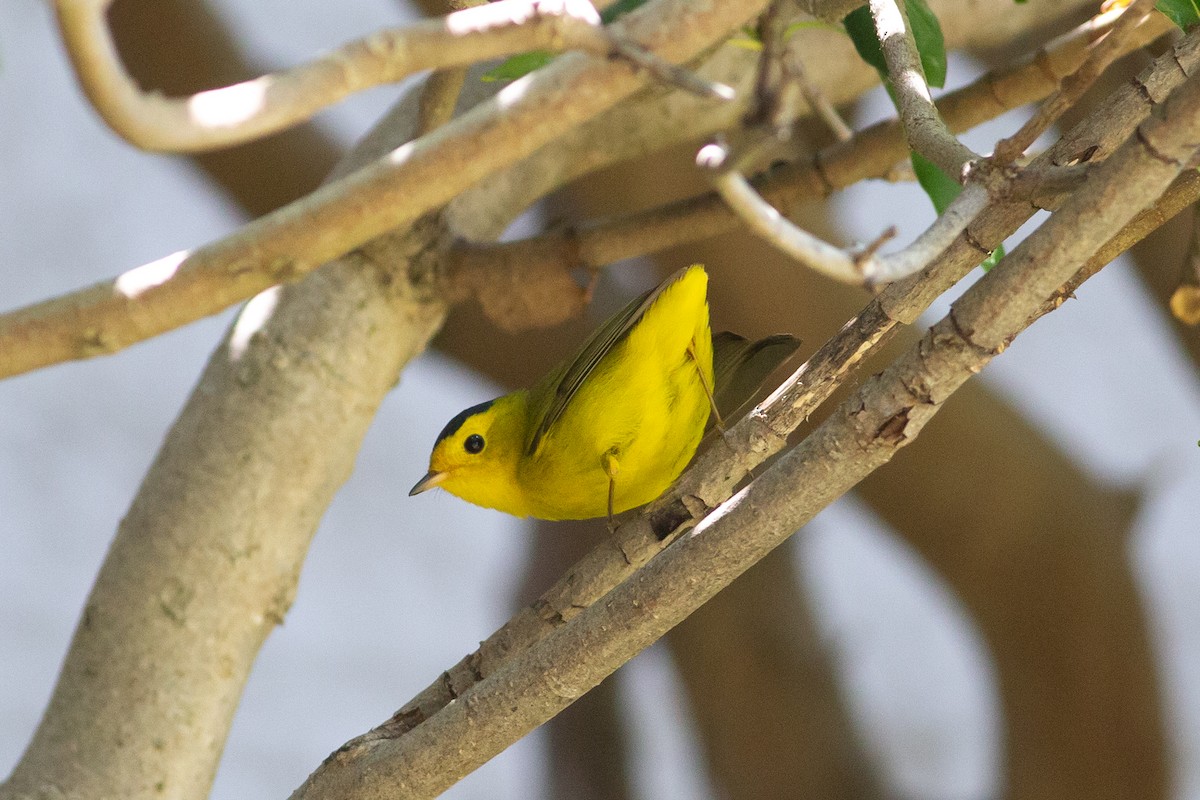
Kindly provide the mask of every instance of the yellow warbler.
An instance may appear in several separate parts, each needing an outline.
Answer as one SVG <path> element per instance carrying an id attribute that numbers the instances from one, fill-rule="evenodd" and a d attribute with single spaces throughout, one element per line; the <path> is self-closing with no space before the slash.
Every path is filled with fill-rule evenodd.
<path id="1" fill-rule="evenodd" d="M 429 472 L 411 489 L 410 496 L 438 486 L 469 502 L 515 515 L 555 520 L 609 516 L 644 504 L 658 497 L 684 469 L 700 442 L 712 409 L 735 408 L 752 393 L 771 370 L 794 352 L 799 342 L 790 336 L 776 336 L 753 343 L 728 332 L 713 336 L 709 327 L 706 272 L 698 265 L 679 271 L 657 288 L 637 298 L 590 335 L 577 354 L 554 369 L 536 385 L 469 408 L 456 415 L 439 434 L 431 454 Z"/>

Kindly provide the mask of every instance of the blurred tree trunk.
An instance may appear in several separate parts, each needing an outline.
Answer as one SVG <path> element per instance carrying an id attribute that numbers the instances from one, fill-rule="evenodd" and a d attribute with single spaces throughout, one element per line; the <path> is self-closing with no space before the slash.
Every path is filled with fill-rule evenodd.
<path id="1" fill-rule="evenodd" d="M 911 448 L 859 487 L 873 509 L 915 547 L 950 584 L 969 609 L 996 662 L 1004 720 L 1005 790 L 1009 800 L 1164 798 L 1169 788 L 1160 693 L 1144 608 L 1130 569 L 1128 535 L 1138 498 L 1095 482 L 1035 431 L 1016 413 L 977 382 L 965 386 L 922 434 L 922 446 Z"/>
<path id="2" fill-rule="evenodd" d="M 845 707 L 831 659 L 800 587 L 791 543 L 774 551 L 670 633 L 667 640 L 690 701 L 714 780 L 730 798 L 775 798 L 818 797 L 828 800 L 857 800 L 886 796 L 876 769 L 864 752 Z"/>

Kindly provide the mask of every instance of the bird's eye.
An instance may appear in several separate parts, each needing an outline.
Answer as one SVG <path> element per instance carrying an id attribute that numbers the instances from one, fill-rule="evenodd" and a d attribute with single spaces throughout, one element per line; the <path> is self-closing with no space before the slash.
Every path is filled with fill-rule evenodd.
<path id="1" fill-rule="evenodd" d="M 484 448 L 485 444 L 484 438 L 478 434 L 472 434 L 465 439 L 464 444 L 464 448 L 468 453 L 477 454 L 481 452 Z"/>

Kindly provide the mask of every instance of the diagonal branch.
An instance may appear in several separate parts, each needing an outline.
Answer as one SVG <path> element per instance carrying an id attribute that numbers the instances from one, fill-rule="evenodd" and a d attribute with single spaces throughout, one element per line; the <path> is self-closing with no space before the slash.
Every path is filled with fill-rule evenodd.
<path id="1" fill-rule="evenodd" d="M 421 70 L 460 66 L 535 49 L 558 51 L 579 50 L 601 56 L 620 56 L 637 67 L 688 90 L 724 97 L 727 90 L 704 82 L 604 27 L 588 0 L 503 0 L 398 29 L 382 30 L 292 69 L 182 98 L 168 98 L 142 91 L 122 67 L 104 15 L 113 0 L 58 0 L 55 4 L 61 33 L 86 95 L 112 129 L 139 148 L 170 152 L 194 152 L 236 145 L 292 127 L 355 92 L 401 79 Z"/>
<path id="2" fill-rule="evenodd" d="M 1200 80 L 1191 80 L 1173 93 L 1162 113 L 1143 123 L 1095 176 L 994 270 L 976 283 L 922 339 L 881 374 L 870 380 L 807 438 L 746 488 L 711 512 L 633 576 L 564 621 L 475 683 L 454 687 L 456 700 L 404 735 L 364 737 L 346 746 L 323 764 L 293 796 L 294 800 L 321 798 L 430 798 L 562 709 L 679 622 L 846 491 L 912 441 L 953 392 L 978 372 L 1035 318 L 1048 299 L 1120 229 L 1139 220 L 1138 210 L 1156 202 L 1190 161 L 1200 138 Z M 788 412 L 778 393 L 753 413 L 764 421 Z M 545 618 L 553 619 L 554 608 L 542 608 Z"/>

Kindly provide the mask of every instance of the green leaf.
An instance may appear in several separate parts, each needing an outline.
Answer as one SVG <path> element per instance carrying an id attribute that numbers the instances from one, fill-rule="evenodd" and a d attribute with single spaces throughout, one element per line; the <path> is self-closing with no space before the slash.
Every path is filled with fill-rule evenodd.
<path id="1" fill-rule="evenodd" d="M 918 49 L 928 85 L 939 88 L 944 87 L 947 71 L 947 59 L 943 34 L 938 19 L 923 0 L 906 0 L 905 6 L 915 42 Z"/>
<path id="2" fill-rule="evenodd" d="M 883 76 L 887 76 L 887 67 L 868 7 L 864 5 L 854 10 L 844 18 L 843 24 L 853 43 L 860 57 L 868 64 L 873 67 Z"/>
<path id="3" fill-rule="evenodd" d="M 912 152 L 910 157 L 913 168 L 919 183 L 931 200 L 939 216 L 958 195 L 963 187 L 944 173 L 933 163 L 918 153 Z"/>
<path id="4" fill-rule="evenodd" d="M 923 0 L 907 0 L 906 5 L 909 21 L 928 84 L 939 88 L 944 86 L 947 69 L 947 60 L 943 34 L 936 17 Z M 886 78 L 887 67 L 868 7 L 864 5 L 854 10 L 844 18 L 843 24 L 861 58 Z"/>
<path id="5" fill-rule="evenodd" d="M 510 81 L 521 77 L 549 63 L 555 55 L 545 51 L 532 51 L 512 56 L 496 67 L 483 74 L 480 79 L 487 82 L 498 81 Z"/>
<path id="6" fill-rule="evenodd" d="M 600 16 L 603 23 L 608 24 L 623 15 L 645 4 L 646 0 L 620 0 L 601 12 Z"/>
<path id="7" fill-rule="evenodd" d="M 937 214 L 941 215 L 962 190 L 960 185 L 944 173 L 933 163 L 916 152 L 911 152 L 910 159 L 918 182 L 931 200 Z M 1004 250 L 1002 246 L 995 249 L 988 258 L 983 261 L 981 265 L 986 272 L 1003 258 Z"/>
<path id="8" fill-rule="evenodd" d="M 985 273 L 987 272 L 1004 258 L 1005 252 L 1003 245 L 999 245 L 996 249 L 992 251 L 991 255 L 980 264 Z M 1023 3 L 1026 0 L 1016 0 Z"/>
<path id="9" fill-rule="evenodd" d="M 1155 7 L 1173 21 L 1181 29 L 1186 30 L 1200 21 L 1200 0 L 1159 0 Z"/>

